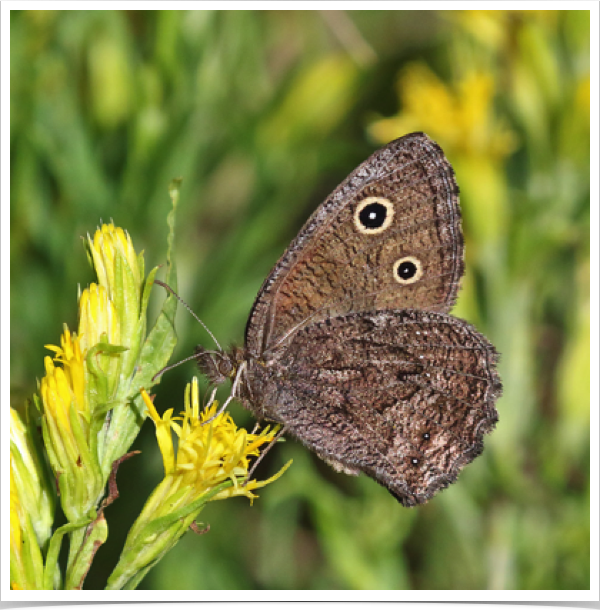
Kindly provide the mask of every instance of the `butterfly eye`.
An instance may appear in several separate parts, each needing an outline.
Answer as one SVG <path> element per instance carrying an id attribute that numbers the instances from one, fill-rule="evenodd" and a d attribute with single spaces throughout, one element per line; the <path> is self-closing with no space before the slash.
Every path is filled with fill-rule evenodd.
<path id="1" fill-rule="evenodd" d="M 422 266 L 419 260 L 414 257 L 409 256 L 397 260 L 394 264 L 393 269 L 393 273 L 395 280 L 401 284 L 410 284 L 415 282 L 421 278 L 423 273 Z"/>
<path id="2" fill-rule="evenodd" d="M 362 200 L 357 207 L 354 216 L 354 223 L 359 232 L 366 234 L 376 234 L 385 231 L 391 224 L 394 214 L 394 208 L 392 203 L 387 199 L 380 197 L 369 197 Z"/>

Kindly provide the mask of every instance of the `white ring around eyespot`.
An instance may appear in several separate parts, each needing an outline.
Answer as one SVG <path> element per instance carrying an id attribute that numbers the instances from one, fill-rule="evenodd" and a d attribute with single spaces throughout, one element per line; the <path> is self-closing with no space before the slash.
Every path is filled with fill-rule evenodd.
<path id="1" fill-rule="evenodd" d="M 377 234 L 383 232 L 390 226 L 394 216 L 394 207 L 391 201 L 382 197 L 367 197 L 360 202 L 357 206 L 354 215 L 354 223 L 359 232 L 366 234 Z M 383 224 L 379 227 L 371 229 L 363 226 L 360 220 L 359 215 L 365 207 L 372 203 L 379 203 L 385 207 L 387 211 L 386 217 Z"/>
<path id="2" fill-rule="evenodd" d="M 417 281 L 422 277 L 423 273 L 423 268 L 421 262 L 416 258 L 411 256 L 407 256 L 399 259 L 394 263 L 393 268 L 393 277 L 399 284 L 404 285 L 408 285 L 413 283 Z M 412 262 L 416 268 L 416 272 L 414 276 L 405 280 L 399 276 L 397 272 L 400 265 L 405 262 Z"/>

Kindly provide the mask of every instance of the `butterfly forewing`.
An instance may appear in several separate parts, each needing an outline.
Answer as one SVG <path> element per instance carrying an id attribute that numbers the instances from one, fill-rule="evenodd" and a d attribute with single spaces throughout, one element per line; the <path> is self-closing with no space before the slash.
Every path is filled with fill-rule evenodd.
<path id="1" fill-rule="evenodd" d="M 447 312 L 454 302 L 463 268 L 463 246 L 458 203 L 458 190 L 452 169 L 439 147 L 424 134 L 412 134 L 393 142 L 374 154 L 350 175 L 316 211 L 266 280 L 255 302 L 246 331 L 246 346 L 249 352 L 257 356 L 278 345 L 299 328 L 335 315 L 388 308 L 424 308 Z M 404 260 L 414 261 L 421 276 L 419 281 L 405 281 L 398 275 L 395 264 Z"/>

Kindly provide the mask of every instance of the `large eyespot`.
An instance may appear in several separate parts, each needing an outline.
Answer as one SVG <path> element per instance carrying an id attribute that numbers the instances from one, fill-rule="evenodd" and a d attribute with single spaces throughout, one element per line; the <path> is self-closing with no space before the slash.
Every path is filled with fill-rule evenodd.
<path id="1" fill-rule="evenodd" d="M 359 232 L 366 234 L 376 234 L 385 231 L 391 224 L 394 214 L 394 206 L 389 200 L 382 197 L 369 197 L 362 200 L 356 208 L 354 216 L 354 223 Z"/>
<path id="2" fill-rule="evenodd" d="M 395 280 L 399 283 L 405 285 L 414 283 L 422 277 L 423 271 L 421 263 L 416 257 L 408 256 L 397 260 L 393 266 L 393 275 Z"/>

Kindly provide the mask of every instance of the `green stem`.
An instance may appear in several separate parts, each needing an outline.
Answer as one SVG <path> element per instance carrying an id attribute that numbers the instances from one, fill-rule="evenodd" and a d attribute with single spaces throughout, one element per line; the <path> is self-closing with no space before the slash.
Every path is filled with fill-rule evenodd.
<path id="1" fill-rule="evenodd" d="M 56 577 L 58 568 L 58 558 L 62 541 L 65 534 L 76 531 L 84 530 L 92 520 L 88 519 L 72 523 L 66 524 L 55 531 L 50 541 L 44 569 L 44 576 L 43 581 L 45 590 L 52 590 L 57 579 Z M 69 565 L 71 562 L 71 550 L 69 556 Z"/>
<path id="2" fill-rule="evenodd" d="M 95 554 L 99 547 L 106 541 L 108 534 L 108 530 L 105 518 L 101 512 L 95 520 L 86 527 L 74 531 L 71 537 L 71 545 L 65 583 L 65 589 L 70 590 L 78 590 L 82 589 L 85 578 L 90 568 Z"/>
<path id="3" fill-rule="evenodd" d="M 118 563 L 108 580 L 105 590 L 114 590 L 135 589 L 145 575 L 177 542 L 187 530 L 204 506 L 211 498 L 232 485 L 232 481 L 228 480 L 215 487 L 209 492 L 187 505 L 171 513 L 155 519 L 144 525 L 137 522 L 133 525 Z M 136 532 L 135 536 L 131 536 L 132 532 Z"/>

